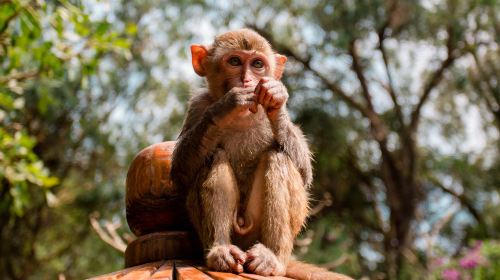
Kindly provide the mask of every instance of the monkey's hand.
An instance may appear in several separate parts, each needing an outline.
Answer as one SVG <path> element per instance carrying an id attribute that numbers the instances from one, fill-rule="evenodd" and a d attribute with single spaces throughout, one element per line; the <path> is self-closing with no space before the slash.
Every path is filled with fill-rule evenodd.
<path id="1" fill-rule="evenodd" d="M 243 116 L 249 115 L 249 108 L 253 106 L 256 101 L 256 97 L 254 94 L 254 88 L 235 87 L 230 90 L 217 102 L 213 106 L 211 110 L 215 117 L 214 119 L 219 126 L 224 126 L 236 118 L 245 117 Z"/>
<path id="2" fill-rule="evenodd" d="M 266 248 L 263 244 L 258 243 L 253 246 L 246 252 L 247 256 L 247 262 L 245 263 L 245 267 L 249 272 L 264 276 L 284 276 L 286 272 L 286 267 L 280 262 L 276 256 L 270 249 Z"/>
<path id="3" fill-rule="evenodd" d="M 216 271 L 225 272 L 243 273 L 243 265 L 246 260 L 246 254 L 240 249 L 234 245 L 219 245 L 211 248 L 207 255 L 207 267 Z"/>
<path id="4" fill-rule="evenodd" d="M 264 107 L 269 118 L 272 122 L 276 118 L 281 108 L 285 106 L 289 96 L 286 88 L 281 81 L 273 79 L 274 78 L 265 77 L 260 80 L 255 89 L 256 102 Z"/>

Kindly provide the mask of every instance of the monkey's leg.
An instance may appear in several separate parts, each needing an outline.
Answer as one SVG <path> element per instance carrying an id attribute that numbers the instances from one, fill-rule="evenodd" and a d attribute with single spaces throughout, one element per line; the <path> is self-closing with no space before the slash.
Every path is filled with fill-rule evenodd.
<path id="1" fill-rule="evenodd" d="M 206 258 L 207 266 L 212 269 L 219 271 L 243 272 L 243 264 L 246 259 L 246 254 L 237 247 L 231 244 L 230 236 L 233 224 L 233 218 L 238 204 L 239 196 L 235 177 L 225 153 L 223 150 L 218 150 L 214 156 L 213 162 L 210 169 L 200 173 L 196 186 L 189 191 L 187 198 L 187 206 L 191 220 L 195 227 L 201 240 L 204 250 L 208 251 Z"/>
<path id="2" fill-rule="evenodd" d="M 302 178 L 297 169 L 287 155 L 279 152 L 272 151 L 262 159 L 265 164 L 260 164 L 255 174 L 255 182 L 259 182 L 259 178 L 263 178 L 263 185 L 257 184 L 252 187 L 263 187 L 263 200 L 261 203 L 262 210 L 261 233 L 260 240 L 262 244 L 257 244 L 247 251 L 247 260 L 246 268 L 250 271 L 262 275 L 284 275 L 286 271 L 286 266 L 293 248 L 293 240 L 300 230 L 307 216 L 308 210 L 308 198 Z M 251 195 L 256 191 L 252 188 Z"/>

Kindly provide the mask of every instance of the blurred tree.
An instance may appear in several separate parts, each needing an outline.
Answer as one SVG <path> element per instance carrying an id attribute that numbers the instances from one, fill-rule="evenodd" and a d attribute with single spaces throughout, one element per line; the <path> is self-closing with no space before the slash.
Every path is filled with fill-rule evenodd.
<path id="1" fill-rule="evenodd" d="M 316 156 L 313 211 L 309 228 L 297 242 L 296 254 L 301 258 L 355 276 L 377 278 L 416 278 L 433 270 L 432 261 L 443 256 L 456 255 L 473 239 L 498 238 L 499 217 L 498 172 L 498 129 L 490 124 L 498 115 L 498 2 L 493 0 L 389 1 L 234 1 L 228 3 L 220 1 L 0 1 L 0 277 L 15 279 L 53 277 L 60 273 L 69 278 L 82 278 L 119 269 L 123 262 L 121 254 L 104 243 L 91 231 L 89 216 L 94 226 L 115 229 L 123 222 L 123 185 L 127 165 L 135 153 L 146 145 L 176 137 L 182 120 L 184 104 L 195 84 L 187 53 L 189 43 L 209 43 L 216 33 L 248 25 L 265 35 L 279 51 L 290 58 L 285 79 L 291 94 L 289 107 L 309 137 Z M 486 139 L 480 149 L 463 149 L 471 137 L 467 125 L 478 110 L 483 118 L 481 130 Z M 128 233 L 122 226 L 117 234 Z M 121 250 L 124 244 L 113 244 Z"/>
<path id="2" fill-rule="evenodd" d="M 52 3 L 29 1 L 1 1 L 0 8 L 0 120 L 2 125 L 0 132 L 0 217 L 0 274 L 2 278 L 25 279 L 33 275 L 56 275 L 60 272 L 68 271 L 68 275 L 81 275 L 82 271 L 69 269 L 78 262 L 84 269 L 101 264 L 107 256 L 118 268 L 121 262 L 105 246 L 93 245 L 97 237 L 89 235 L 88 216 L 93 209 L 120 209 L 120 190 L 112 187 L 121 183 L 124 167 L 117 159 L 109 160 L 116 150 L 109 131 L 105 126 L 117 97 L 111 94 L 97 94 L 91 90 L 89 80 L 98 69 L 100 60 L 107 55 L 128 56 L 129 39 L 110 28 L 110 24 L 102 21 L 92 21 L 82 8 L 67 1 Z M 89 246 L 88 250 L 80 250 L 83 245 Z M 82 252 L 88 252 L 87 259 Z"/>

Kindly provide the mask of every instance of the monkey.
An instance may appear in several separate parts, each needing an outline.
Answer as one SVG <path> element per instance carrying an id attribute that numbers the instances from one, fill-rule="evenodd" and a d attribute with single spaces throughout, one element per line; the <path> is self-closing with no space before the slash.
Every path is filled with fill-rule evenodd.
<path id="1" fill-rule="evenodd" d="M 275 52 L 268 41 L 255 31 L 246 28 L 217 35 L 212 45 L 194 45 L 190 47 L 194 72 L 206 80 L 207 88 L 199 91 L 190 98 L 184 123 L 173 152 L 170 177 L 183 194 L 190 219 L 202 243 L 207 267 L 217 271 L 239 273 L 248 272 L 266 276 L 291 276 L 301 279 L 350 279 L 315 267 L 290 261 L 294 240 L 304 225 L 309 211 L 308 191 L 312 183 L 312 156 L 303 132 L 291 120 L 286 107 L 289 94 L 281 79 L 287 58 Z M 313 274 L 319 277 L 310 278 Z"/>

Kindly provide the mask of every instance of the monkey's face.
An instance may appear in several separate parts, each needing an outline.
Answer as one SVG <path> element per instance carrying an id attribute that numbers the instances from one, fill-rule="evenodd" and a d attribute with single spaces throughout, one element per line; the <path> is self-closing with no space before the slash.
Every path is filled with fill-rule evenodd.
<path id="1" fill-rule="evenodd" d="M 258 83 L 261 78 L 271 75 L 271 65 L 266 55 L 257 51 L 249 50 L 234 50 L 236 51 L 231 51 L 225 54 L 221 59 L 218 66 L 219 70 L 219 77 L 222 82 L 223 92 L 227 92 L 234 87 L 245 87 L 254 88 Z"/>

